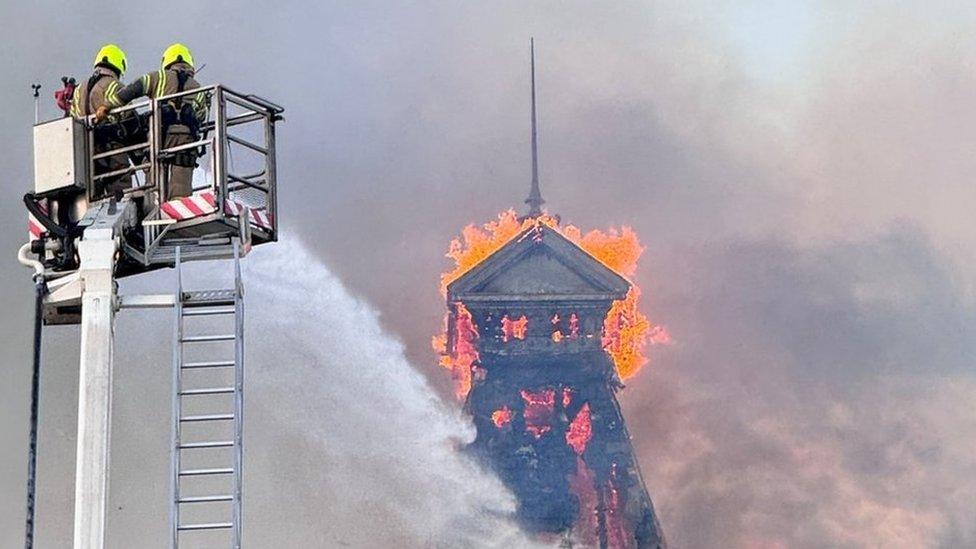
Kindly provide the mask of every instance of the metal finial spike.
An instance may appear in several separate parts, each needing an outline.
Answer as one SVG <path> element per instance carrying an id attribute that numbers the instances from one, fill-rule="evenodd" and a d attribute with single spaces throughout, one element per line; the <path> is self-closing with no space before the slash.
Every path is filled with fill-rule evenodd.
<path id="1" fill-rule="evenodd" d="M 538 173 L 537 119 L 536 108 L 535 70 L 534 53 L 534 38 L 530 38 L 531 92 L 531 136 L 532 158 L 532 177 L 530 194 L 524 202 L 529 206 L 528 217 L 537 217 L 541 215 L 542 211 L 541 207 L 545 202 L 541 196 Z"/>

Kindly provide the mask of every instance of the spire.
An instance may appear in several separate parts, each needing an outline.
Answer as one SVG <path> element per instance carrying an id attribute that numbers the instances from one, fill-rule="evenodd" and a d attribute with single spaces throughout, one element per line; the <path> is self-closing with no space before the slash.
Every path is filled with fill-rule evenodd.
<path id="1" fill-rule="evenodd" d="M 528 217 L 536 217 L 542 214 L 541 206 L 544 202 L 540 191 L 538 173 L 537 123 L 536 118 L 535 62 L 534 61 L 534 38 L 530 38 L 531 79 L 531 136 L 532 158 L 532 174 L 531 189 L 528 197 L 524 202 L 529 205 Z"/>

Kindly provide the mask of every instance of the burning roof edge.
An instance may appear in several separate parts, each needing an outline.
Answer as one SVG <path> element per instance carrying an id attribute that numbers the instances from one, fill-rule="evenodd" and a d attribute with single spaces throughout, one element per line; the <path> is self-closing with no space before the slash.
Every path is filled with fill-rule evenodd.
<path id="1" fill-rule="evenodd" d="M 521 232 L 500 248 L 448 285 L 447 289 L 448 301 L 511 300 L 519 301 L 532 300 L 609 300 L 624 299 L 632 284 L 625 278 L 602 263 L 581 247 L 564 236 L 557 230 L 543 223 L 538 223 Z M 577 274 L 591 286 L 593 291 L 584 294 L 564 295 L 490 294 L 481 291 L 486 284 L 516 263 L 540 245 L 546 247 L 558 261 Z"/>

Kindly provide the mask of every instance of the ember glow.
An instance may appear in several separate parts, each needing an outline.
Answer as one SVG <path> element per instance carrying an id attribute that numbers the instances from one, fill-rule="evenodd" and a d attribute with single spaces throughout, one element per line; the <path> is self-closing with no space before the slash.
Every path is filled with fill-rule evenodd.
<path id="1" fill-rule="evenodd" d="M 457 392 L 479 433 L 470 446 L 476 455 L 483 456 L 518 499 L 517 516 L 526 529 L 543 537 L 556 533 L 583 545 L 622 549 L 641 547 L 662 549 L 663 543 L 651 500 L 641 478 L 616 397 L 620 380 L 634 376 L 647 361 L 645 354 L 648 343 L 667 341 L 666 331 L 653 325 L 639 309 L 640 290 L 631 281 L 643 250 L 635 233 L 629 229 L 583 232 L 548 215 L 525 220 L 508 210 L 483 227 L 469 226 L 451 243 L 448 254 L 456 265 L 440 279 L 449 307 L 443 336 L 434 338 L 434 344 L 458 385 Z"/>
<path id="2" fill-rule="evenodd" d="M 538 392 L 531 392 L 526 390 L 522 390 L 521 395 L 525 403 L 523 415 L 525 420 L 526 429 L 537 439 L 550 430 L 552 418 L 555 406 L 555 391 L 552 389 L 546 389 Z"/>
<path id="3" fill-rule="evenodd" d="M 500 409 L 496 410 L 492 413 L 492 421 L 496 427 L 501 428 L 507 425 L 511 422 L 512 418 L 512 412 L 506 405 Z"/>
<path id="4" fill-rule="evenodd" d="M 519 318 L 515 320 L 511 320 L 507 315 L 502 318 L 503 341 L 507 342 L 514 338 L 515 339 L 524 340 L 526 336 L 527 326 L 528 322 L 527 318 L 524 314 Z"/>
<path id="5" fill-rule="evenodd" d="M 473 370 L 479 358 L 476 342 L 479 336 L 477 329 L 470 312 L 460 302 L 456 306 L 456 320 L 453 327 L 446 325 L 444 334 L 432 338 L 432 346 L 440 355 L 440 365 L 450 370 L 455 383 L 456 394 L 459 399 L 465 398 L 470 390 L 472 382 Z M 448 341 L 449 335 L 453 337 L 453 353 L 447 352 Z"/>
<path id="6" fill-rule="evenodd" d="M 578 455 L 582 456 L 587 444 L 592 436 L 591 414 L 588 402 L 580 410 L 577 415 L 570 424 L 565 436 L 567 444 L 569 444 Z"/>
<path id="7" fill-rule="evenodd" d="M 514 210 L 510 209 L 498 215 L 497 219 L 479 226 L 472 224 L 464 227 L 459 238 L 452 239 L 446 256 L 454 261 L 454 267 L 441 275 L 441 293 L 446 296 L 447 286 L 501 248 L 522 231 L 540 223 L 555 229 L 590 255 L 631 282 L 643 249 L 637 235 L 630 227 L 605 231 L 594 230 L 584 233 L 574 225 L 561 225 L 558 218 L 545 213 L 539 217 L 520 219 Z M 648 362 L 646 348 L 648 344 L 665 343 L 671 340 L 664 327 L 653 324 L 639 308 L 641 291 L 635 283 L 624 300 L 615 301 L 605 319 L 602 337 L 603 346 L 612 357 L 618 374 L 623 381 L 632 377 Z M 463 326 L 460 317 L 455 328 L 455 349 L 448 349 L 448 333 L 435 337 L 432 346 L 441 356 L 440 364 L 451 370 L 458 385 L 457 396 L 463 400 L 470 388 L 470 372 L 459 371 L 470 367 L 478 358 L 469 354 L 475 346 L 463 344 L 460 332 L 477 335 L 477 329 L 471 325 L 468 314 L 468 325 Z M 554 318 L 551 338 L 555 342 L 578 337 L 579 330 L 578 319 L 572 314 L 569 320 Z M 524 317 L 514 320 L 502 318 L 505 341 L 524 338 L 528 328 Z"/>
<path id="8" fill-rule="evenodd" d="M 558 314 L 555 314 L 551 320 L 554 327 L 551 337 L 553 342 L 558 343 L 563 340 L 563 332 L 559 329 L 560 323 L 560 318 Z"/>
<path id="9" fill-rule="evenodd" d="M 631 546 L 629 542 L 625 527 L 619 514 L 620 504 L 620 493 L 617 485 L 619 481 L 617 468 L 614 464 L 611 468 L 611 474 L 608 483 L 607 500 L 606 528 L 610 547 L 619 547 L 623 548 Z"/>
<path id="10" fill-rule="evenodd" d="M 577 470 L 569 479 L 571 492 L 578 498 L 580 509 L 580 519 L 574 529 L 575 536 L 583 547 L 597 547 L 599 543 L 597 533 L 599 529 L 599 497 L 596 490 L 594 474 L 581 457 L 577 457 Z"/>

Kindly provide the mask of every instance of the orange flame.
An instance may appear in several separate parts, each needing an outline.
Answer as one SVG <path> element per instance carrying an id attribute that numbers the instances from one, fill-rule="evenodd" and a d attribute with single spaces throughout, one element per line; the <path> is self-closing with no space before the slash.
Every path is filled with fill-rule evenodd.
<path id="1" fill-rule="evenodd" d="M 526 336 L 528 320 L 526 316 L 524 315 L 515 320 L 511 320 L 506 314 L 502 319 L 503 342 L 508 342 L 513 338 L 521 340 L 524 340 Z"/>
<path id="2" fill-rule="evenodd" d="M 476 341 L 479 336 L 478 331 L 471 314 L 462 303 L 457 303 L 454 327 L 454 345 L 453 352 L 449 352 L 447 348 L 447 325 L 444 333 L 432 338 L 432 346 L 440 355 L 440 365 L 451 370 L 456 389 L 456 396 L 460 399 L 464 399 L 470 391 L 474 365 L 480 358 L 477 350 Z"/>
<path id="3" fill-rule="evenodd" d="M 589 403 L 585 403 L 576 416 L 570 424 L 565 434 L 565 438 L 568 445 L 572 447 L 576 454 L 581 456 L 585 450 L 587 444 L 592 436 L 591 411 L 590 413 Z"/>
<path id="4" fill-rule="evenodd" d="M 632 286 L 624 300 L 614 301 L 604 322 L 603 346 L 612 356 L 621 379 L 626 379 L 633 376 L 648 361 L 645 351 L 650 324 L 646 316 L 637 309 L 637 302 L 641 293 L 637 286 Z"/>
<path id="5" fill-rule="evenodd" d="M 519 391 L 522 397 L 525 405 L 523 413 L 523 417 L 525 421 L 526 430 L 538 439 L 551 430 L 551 422 L 555 404 L 555 391 L 550 388 L 535 392 L 525 390 Z"/>
<path id="6" fill-rule="evenodd" d="M 558 218 L 545 213 L 537 218 L 520 219 L 514 210 L 510 209 L 498 215 L 497 219 L 484 224 L 480 227 L 473 224 L 464 227 L 460 237 L 452 239 L 446 256 L 454 261 L 454 267 L 441 275 L 441 292 L 446 296 L 447 286 L 501 248 L 524 230 L 538 223 L 544 224 L 554 229 L 612 270 L 631 281 L 632 287 L 625 299 L 613 302 L 604 323 L 603 346 L 612 357 L 620 379 L 632 378 L 647 362 L 646 349 L 648 344 L 668 343 L 671 338 L 663 327 L 653 324 L 639 309 L 640 288 L 631 280 L 636 272 L 638 261 L 644 250 L 636 233 L 629 227 L 604 231 L 594 230 L 584 233 L 573 225 L 560 226 Z M 447 356 L 446 335 L 434 338 L 434 348 L 442 355 L 441 364 L 453 371 L 456 378 L 465 376 L 458 373 L 459 360 Z M 578 319 L 571 318 L 569 337 L 574 338 L 578 335 Z M 462 399 L 470 387 L 470 371 L 467 375 L 467 385 L 464 391 L 457 390 Z M 560 340 L 567 335 L 561 332 L 553 338 Z"/>
<path id="7" fill-rule="evenodd" d="M 538 218 L 528 218 L 521 221 L 514 210 L 510 209 L 498 215 L 497 220 L 486 223 L 480 229 L 472 223 L 462 229 L 461 237 L 452 239 L 446 256 L 455 262 L 455 268 L 441 275 L 441 292 L 445 297 L 448 285 L 502 247 L 515 236 L 538 222 L 554 227 L 558 227 L 558 220 L 548 214 L 544 214 Z"/>
<path id="8" fill-rule="evenodd" d="M 503 408 L 493 411 L 491 418 L 496 427 L 501 428 L 510 423 L 512 419 L 512 411 L 506 406 L 501 407 Z"/>

